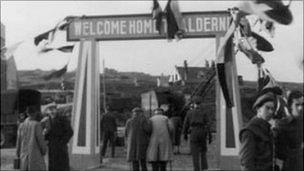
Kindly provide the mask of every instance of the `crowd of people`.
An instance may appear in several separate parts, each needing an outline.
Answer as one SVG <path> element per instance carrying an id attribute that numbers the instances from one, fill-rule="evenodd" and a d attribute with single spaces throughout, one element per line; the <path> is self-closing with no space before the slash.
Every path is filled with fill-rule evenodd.
<path id="1" fill-rule="evenodd" d="M 204 109 L 204 105 L 199 97 L 194 97 L 184 120 L 177 113 L 172 113 L 170 119 L 162 108 L 155 109 L 153 115 L 149 118 L 145 116 L 144 112 L 141 108 L 137 107 L 132 110 L 132 116 L 127 121 L 125 127 L 125 136 L 127 154 L 126 159 L 132 166 L 132 170 L 137 171 L 148 171 L 147 163 L 150 163 L 153 171 L 165 171 L 168 167 L 172 169 L 171 163 L 173 159 L 173 154 L 180 154 L 179 146 L 182 138 L 187 141 L 190 134 L 190 147 L 193 163 L 193 170 L 196 171 L 208 170 L 207 153 L 207 144 L 212 142 L 212 137 L 210 129 L 210 115 Z M 302 92 L 298 91 L 292 91 L 287 98 L 287 110 L 281 118 L 274 118 L 277 105 L 277 95 L 271 92 L 264 93 L 258 96 L 252 107 L 256 114 L 239 133 L 239 137 L 241 145 L 240 150 L 240 162 L 242 170 L 251 171 L 297 171 L 303 170 L 303 111 L 304 101 Z M 69 119 L 59 114 L 57 108 L 56 104 L 50 104 L 44 113 L 44 117 L 40 120 L 37 119 L 40 111 L 36 106 L 31 106 L 27 107 L 26 112 L 27 117 L 23 117 L 19 124 L 17 136 L 17 157 L 21 160 L 20 167 L 21 170 L 47 170 L 51 171 L 60 170 L 70 171 L 68 149 L 67 145 L 73 134 Z M 111 144 L 111 157 L 115 157 L 115 140 L 117 129 L 115 118 L 109 110 L 102 118 L 101 123 L 103 144 L 101 150 L 101 154 L 104 158 L 108 142 Z M 44 156 L 47 154 L 48 162 L 45 162 Z"/>
<path id="2" fill-rule="evenodd" d="M 299 91 L 292 91 L 289 95 L 287 101 L 287 106 L 288 110 L 283 118 L 274 118 L 277 100 L 277 98 L 275 94 L 271 92 L 266 93 L 259 96 L 253 106 L 253 108 L 256 112 L 256 116 L 253 117 L 245 127 L 241 130 L 239 135 L 241 144 L 240 155 L 242 170 L 251 171 L 270 171 L 274 170 L 279 171 L 303 171 L 303 104 L 304 106 L 303 94 Z"/>

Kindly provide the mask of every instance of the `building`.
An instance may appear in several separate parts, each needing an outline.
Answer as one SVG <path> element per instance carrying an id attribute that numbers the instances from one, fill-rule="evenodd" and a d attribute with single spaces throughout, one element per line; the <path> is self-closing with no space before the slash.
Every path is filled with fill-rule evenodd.
<path id="1" fill-rule="evenodd" d="M 186 86 L 187 85 L 191 85 L 198 84 L 204 80 L 206 80 L 209 78 L 209 74 L 211 73 L 214 68 L 214 61 L 212 61 L 212 65 L 210 66 L 208 61 L 207 60 L 204 67 L 189 67 L 186 60 L 184 62 L 184 66 L 175 66 L 174 72 L 171 75 L 170 73 L 170 77 L 169 82 L 174 85 L 175 84 Z"/>

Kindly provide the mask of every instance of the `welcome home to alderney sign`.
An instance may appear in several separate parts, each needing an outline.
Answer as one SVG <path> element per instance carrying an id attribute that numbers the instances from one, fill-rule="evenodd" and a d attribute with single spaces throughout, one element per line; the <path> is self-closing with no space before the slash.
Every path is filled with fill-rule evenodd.
<path id="1" fill-rule="evenodd" d="M 100 81 L 99 73 L 100 63 L 99 59 L 100 51 L 98 41 L 111 40 L 126 40 L 149 39 L 166 39 L 166 21 L 163 19 L 163 27 L 164 33 L 160 34 L 157 32 L 155 22 L 149 14 L 141 14 L 139 15 L 94 16 L 80 17 L 74 17 L 69 25 L 67 36 L 67 41 L 80 41 L 77 71 L 76 76 L 73 109 L 73 121 L 74 135 L 72 139 L 71 154 L 71 166 L 76 170 L 86 170 L 100 164 L 100 136 L 100 91 Z M 216 94 L 217 99 L 216 112 L 220 124 L 217 124 L 217 131 L 220 131 L 217 135 L 216 142 L 219 148 L 216 153 L 219 158 L 220 168 L 231 170 L 240 169 L 234 166 L 230 163 L 238 163 L 238 156 L 239 146 L 238 134 L 242 120 L 241 117 L 240 102 L 232 108 L 226 108 L 223 96 L 218 85 L 217 87 Z M 183 17 L 186 27 L 184 38 L 194 38 L 215 37 L 216 43 L 216 48 L 218 48 L 221 41 L 228 28 L 230 17 L 229 13 L 225 11 L 214 11 L 210 12 L 199 12 L 183 13 Z M 237 74 L 235 60 L 231 60 L 233 61 L 227 71 L 231 73 L 234 77 L 230 80 L 235 86 L 233 93 L 234 97 L 238 97 Z"/>
<path id="2" fill-rule="evenodd" d="M 138 14 L 136 15 L 127 15 L 105 16 L 94 16 L 84 17 L 80 19 L 75 18 L 69 26 L 69 30 L 66 38 L 70 41 L 78 41 L 81 39 L 110 40 L 119 40 L 142 39 L 161 39 L 166 38 L 166 32 L 167 24 L 165 19 L 163 19 L 163 27 L 164 33 L 160 35 L 156 29 L 156 23 L 149 14 Z M 229 13 L 225 11 L 220 11 L 218 12 L 197 12 L 183 13 L 183 19 L 186 26 L 186 33 L 183 38 L 213 37 L 216 35 L 223 35 L 228 28 L 229 22 Z"/>

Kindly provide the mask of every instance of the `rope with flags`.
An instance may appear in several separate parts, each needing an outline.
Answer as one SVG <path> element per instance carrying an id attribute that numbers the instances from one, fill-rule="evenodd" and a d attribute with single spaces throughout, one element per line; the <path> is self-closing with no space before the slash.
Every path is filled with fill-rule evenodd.
<path id="1" fill-rule="evenodd" d="M 233 103 L 232 88 L 229 84 L 229 80 L 231 77 L 228 72 L 226 72 L 230 62 L 232 53 L 234 53 L 234 47 L 236 46 L 238 50 L 243 53 L 250 59 L 252 63 L 258 65 L 258 70 L 265 61 L 265 60 L 259 52 L 260 51 L 269 52 L 274 50 L 273 45 L 264 38 L 251 30 L 251 27 L 248 20 L 245 16 L 252 15 L 256 15 L 259 22 L 264 24 L 264 28 L 272 35 L 274 34 L 274 23 L 278 23 L 284 25 L 288 25 L 292 22 L 293 18 L 291 12 L 289 8 L 291 0 L 288 5 L 284 5 L 282 1 L 268 1 L 255 0 L 251 1 L 244 1 L 240 4 L 238 8 L 229 9 L 231 15 L 231 19 L 229 28 L 221 41 L 218 49 L 216 54 L 217 60 L 217 71 L 219 83 L 221 87 L 226 103 L 227 107 L 231 107 L 235 105 Z"/>

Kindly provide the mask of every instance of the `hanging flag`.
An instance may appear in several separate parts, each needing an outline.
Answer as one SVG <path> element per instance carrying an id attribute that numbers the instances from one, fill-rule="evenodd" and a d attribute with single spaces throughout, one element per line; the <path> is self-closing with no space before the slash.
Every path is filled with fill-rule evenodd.
<path id="1" fill-rule="evenodd" d="M 219 83 L 221 87 L 223 95 L 225 99 L 227 107 L 230 108 L 234 106 L 233 99 L 232 87 L 231 83 L 232 77 L 231 72 L 229 72 L 229 70 L 231 66 L 232 52 L 233 48 L 232 46 L 233 40 L 233 36 L 230 36 L 225 45 L 224 46 L 224 52 L 218 56 L 217 65 L 216 67 L 218 76 Z"/>
<path id="2" fill-rule="evenodd" d="M 42 78 L 45 80 L 49 80 L 59 78 L 63 76 L 67 71 L 67 67 L 68 65 L 67 63 L 64 67 L 56 71 L 55 71 L 44 77 Z"/>
<path id="3" fill-rule="evenodd" d="M 238 49 L 242 52 L 251 60 L 252 64 L 261 64 L 265 62 L 264 58 L 256 51 L 252 49 L 247 49 L 244 45 L 243 43 L 239 43 L 238 45 Z"/>
<path id="4" fill-rule="evenodd" d="M 256 33 L 252 31 L 251 32 L 251 27 L 249 22 L 247 18 L 246 17 L 242 17 L 240 20 L 239 25 L 240 29 L 240 33 L 241 37 L 249 38 L 254 37 L 252 38 L 256 39 L 256 46 L 254 46 L 254 49 L 261 50 L 259 51 L 264 51 L 268 52 L 273 51 L 273 47 L 270 42 L 269 42 L 264 38 Z"/>
<path id="5" fill-rule="evenodd" d="M 289 8 L 289 5 L 284 5 L 282 1 L 280 0 L 252 0 L 248 1 L 244 1 L 239 5 L 239 9 L 248 13 L 257 15 L 257 16 L 263 20 L 275 22 L 280 23 L 278 24 L 288 25 L 292 22 L 293 18 L 292 14 Z"/>
<path id="6" fill-rule="evenodd" d="M 162 34 L 163 32 L 162 25 L 162 21 L 163 13 L 161 8 L 158 2 L 158 0 L 153 0 L 152 16 L 153 19 L 156 20 L 156 30 L 160 33 L 158 34 Z"/>
<path id="7" fill-rule="evenodd" d="M 40 53 L 45 53 L 50 51 L 57 50 L 65 53 L 69 53 L 73 52 L 74 45 L 66 45 L 68 46 L 64 46 L 56 48 L 42 48 L 40 51 Z"/>
<path id="8" fill-rule="evenodd" d="M 269 92 L 271 92 L 277 95 L 282 95 L 283 93 L 283 91 L 281 87 L 280 86 L 273 77 L 267 69 L 265 69 L 261 72 L 263 72 L 264 77 L 260 78 L 262 80 L 260 81 L 259 81 L 261 85 L 259 85 L 260 88 L 259 93 L 262 94 Z"/>
<path id="9" fill-rule="evenodd" d="M 182 16 L 179 9 L 178 1 L 176 0 L 168 0 L 168 2 L 165 9 L 165 14 L 167 22 L 167 38 L 170 39 L 174 39 L 174 38 L 178 39 L 182 38 L 182 37 L 185 32 L 185 24 L 183 21 Z"/>
<path id="10" fill-rule="evenodd" d="M 71 18 L 73 17 L 66 17 L 65 19 L 57 23 L 55 27 L 52 29 L 39 35 L 34 38 L 34 43 L 37 47 L 44 39 L 46 42 L 46 44 L 50 44 L 54 39 L 56 32 L 60 30 L 61 31 L 66 30 L 68 25 L 72 22 Z"/>
<path id="11" fill-rule="evenodd" d="M 256 49 L 258 50 L 268 52 L 273 51 L 274 49 L 271 43 L 261 36 L 254 32 L 252 32 L 252 37 L 256 39 L 256 46 L 257 44 Z"/>
<path id="12" fill-rule="evenodd" d="M 54 39 L 49 36 L 53 36 L 52 35 L 54 31 L 54 29 L 52 29 L 48 31 L 39 35 L 34 38 L 34 43 L 37 47 L 40 43 L 41 42 L 44 40 L 47 41 L 47 40 L 51 40 Z"/>
<path id="13" fill-rule="evenodd" d="M 289 114 L 286 97 L 285 98 L 283 94 L 287 94 L 285 93 L 284 93 L 282 88 L 281 87 L 276 81 L 267 69 L 260 68 L 262 73 L 258 80 L 258 84 L 259 89 L 258 90 L 258 94 L 262 95 L 263 94 L 271 92 L 272 93 L 275 95 L 276 95 L 276 99 L 277 101 L 276 103 L 275 116 L 273 117 L 277 118 L 281 118 L 288 115 Z"/>

